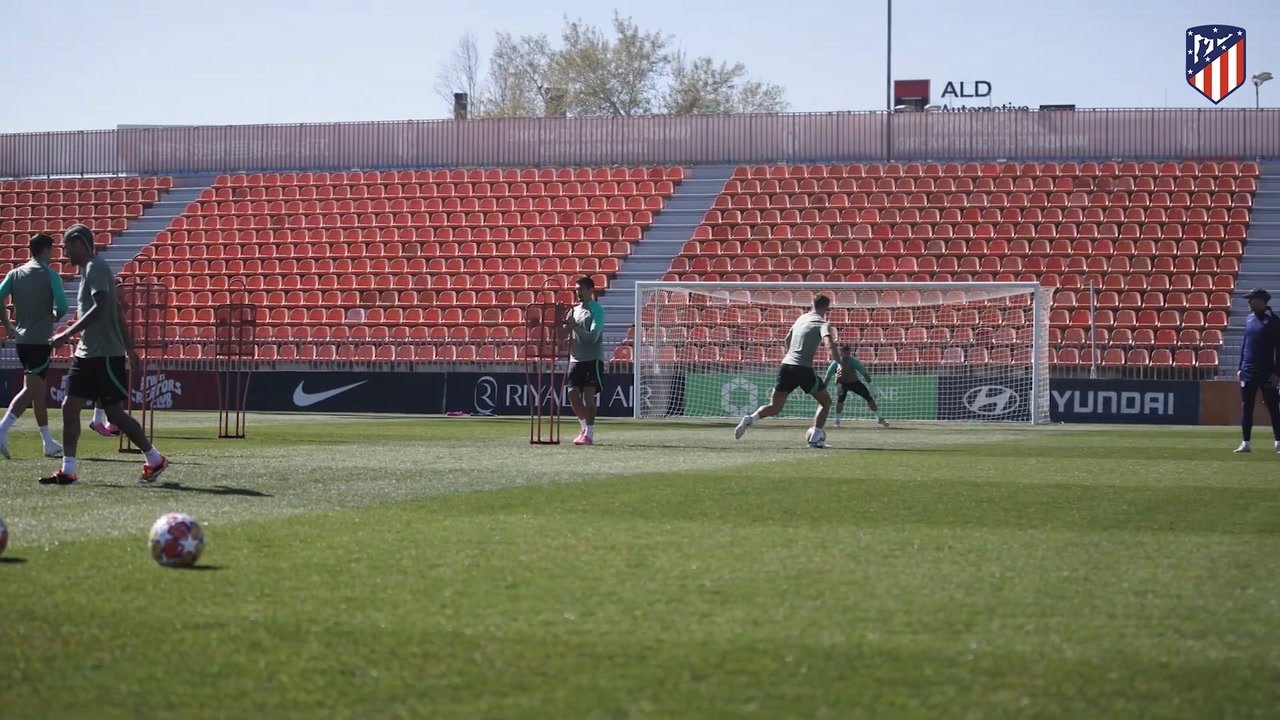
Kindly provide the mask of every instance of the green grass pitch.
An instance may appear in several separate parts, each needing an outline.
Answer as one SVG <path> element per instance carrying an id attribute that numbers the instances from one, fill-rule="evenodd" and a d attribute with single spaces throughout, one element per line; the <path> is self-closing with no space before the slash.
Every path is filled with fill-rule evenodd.
<path id="1" fill-rule="evenodd" d="M 1280 716 L 1280 457 L 1266 451 L 1237 457 L 1232 429 L 928 426 L 830 428 L 831 451 L 803 449 L 803 426 L 764 423 L 736 444 L 727 425 L 600 423 L 598 447 L 529 447 L 526 422 L 505 420 L 253 415 L 247 441 L 216 440 L 210 414 L 160 414 L 157 443 L 173 462 L 160 487 L 135 486 L 141 458 L 116 453 L 115 441 L 84 435 L 79 487 L 39 487 L 33 480 L 57 462 L 38 458 L 38 439 L 27 416 L 10 436 L 16 460 L 0 463 L 0 512 L 12 534 L 0 566 L 0 716 L 4 718 L 856 718 L 860 717 L 1267 718 Z M 153 563 L 144 544 L 150 523 L 164 511 L 188 511 L 205 525 L 209 539 L 198 571 L 167 570 Z"/>

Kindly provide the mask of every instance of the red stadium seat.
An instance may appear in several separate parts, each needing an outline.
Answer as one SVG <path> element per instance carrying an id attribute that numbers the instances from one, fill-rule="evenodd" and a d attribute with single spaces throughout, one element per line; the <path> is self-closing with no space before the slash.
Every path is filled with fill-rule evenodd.
<path id="1" fill-rule="evenodd" d="M 126 268 L 125 276 L 147 272 L 176 288 L 188 288 L 189 309 L 200 313 L 193 324 L 210 322 L 218 294 L 199 292 L 206 275 L 243 280 L 264 304 L 278 303 L 284 338 L 329 337 L 352 345 L 298 354 L 293 344 L 280 345 L 282 351 L 302 361 L 496 361 L 517 359 L 516 345 L 491 346 L 523 332 L 522 309 L 540 297 L 566 299 L 574 274 L 589 274 L 604 292 L 633 245 L 684 175 L 681 168 L 514 169 L 253 174 L 223 176 L 158 238 L 157 251 Z M 133 196 L 130 186 L 104 187 L 103 209 L 92 208 L 89 216 L 105 218 L 104 231 L 141 212 L 155 188 L 173 184 L 166 180 Z M 441 337 L 412 334 L 402 323 L 444 324 Z M 203 263 L 206 271 L 157 272 L 159 262 Z M 452 336 L 462 343 L 448 350 L 394 345 L 398 342 L 440 343 Z M 365 324 L 348 336 L 348 313 L 359 312 Z M 201 234 L 178 243 L 167 242 L 177 232 Z M 507 288 L 532 288 L 524 298 Z M 7 203 L 0 205 L 0 222 L 7 215 Z"/>
<path id="2" fill-rule="evenodd" d="M 1108 363 L 1104 361 L 1104 365 L 1122 365 L 1127 362 L 1128 365 L 1141 367 L 1148 365 L 1150 361 L 1147 350 L 1143 349 L 1133 349 L 1128 352 L 1127 357 L 1123 357 L 1123 351 L 1115 348 L 1111 348 L 1106 351 L 1109 356 L 1112 352 L 1116 353 L 1116 357 L 1122 357 L 1122 362 Z"/>
<path id="3" fill-rule="evenodd" d="M 1058 289 L 1050 316 L 1051 330 L 1106 328 L 1113 344 L 1135 341 L 1122 349 L 1171 350 L 1168 365 L 1183 366 L 1196 335 L 1209 344 L 1208 330 L 1225 327 L 1256 186 L 1256 164 L 1230 162 L 934 163 L 738 167 L 666 274 L 691 280 L 726 277 L 757 279 L 1029 279 Z M 169 228 L 170 236 L 129 270 L 152 273 L 186 292 L 202 292 L 192 281 L 206 274 L 247 279 L 260 291 L 300 292 L 305 308 L 307 287 L 267 286 L 264 279 L 318 276 L 347 308 L 392 306 L 410 296 L 423 308 L 462 307 L 485 291 L 529 291 L 588 272 L 606 287 L 684 172 L 678 168 L 512 169 L 401 172 L 293 173 L 224 176 Z M 121 210 L 128 216 L 147 188 L 107 183 L 100 191 L 91 180 L 84 186 L 51 180 L 39 190 L 28 180 L 28 193 L 44 192 L 46 204 L 17 206 L 0 184 L 0 249 L 21 244 L 17 234 L 70 214 L 52 206 L 56 191 L 75 215 L 87 203 L 108 233 Z M 284 269 L 283 262 L 378 259 L 364 268 Z M 1088 286 L 1097 286 L 1098 314 L 1088 315 Z M 1172 345 L 1156 347 L 1156 330 L 1176 332 Z M 260 265 L 253 274 L 228 266 L 251 261 Z M 367 341 L 376 362 L 387 344 Z M 1055 350 L 1056 362 L 1073 359 L 1065 346 Z M 1138 348 L 1142 329 L 1151 330 L 1150 344 Z M 474 349 L 460 356 L 480 358 L 491 353 Z M 954 329 L 977 330 L 984 318 Z"/>

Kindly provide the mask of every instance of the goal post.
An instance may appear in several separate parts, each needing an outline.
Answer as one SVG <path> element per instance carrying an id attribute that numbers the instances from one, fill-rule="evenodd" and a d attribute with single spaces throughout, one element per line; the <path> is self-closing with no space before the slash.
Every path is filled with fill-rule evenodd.
<path id="1" fill-rule="evenodd" d="M 680 282 L 653 281 L 636 283 L 633 364 L 636 418 L 737 418 L 768 402 L 784 352 L 784 339 L 795 318 L 812 308 L 813 299 L 821 293 L 833 301 L 827 317 L 840 345 L 848 345 L 869 372 L 881 412 L 887 420 L 1049 423 L 1049 308 L 1054 290 L 1032 282 L 862 282 L 858 283 Z M 811 418 L 817 406 L 814 400 L 798 391 L 791 396 L 781 418 Z M 851 392 L 844 404 L 844 419 L 874 419 L 864 400 Z M 832 359 L 823 347 L 815 358 L 815 369 L 821 378 Z"/>

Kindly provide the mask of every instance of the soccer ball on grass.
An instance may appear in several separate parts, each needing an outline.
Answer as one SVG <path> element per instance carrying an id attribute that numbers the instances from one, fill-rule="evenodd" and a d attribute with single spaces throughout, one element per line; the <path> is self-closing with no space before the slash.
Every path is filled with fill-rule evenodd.
<path id="1" fill-rule="evenodd" d="M 810 446 L 821 447 L 825 446 L 825 432 L 822 428 L 810 427 L 806 433 L 806 440 Z"/>
<path id="2" fill-rule="evenodd" d="M 192 517 L 184 513 L 168 513 L 156 520 L 150 531 L 149 544 L 152 556 L 162 566 L 176 568 L 187 568 L 193 566 L 199 560 L 204 544 L 204 531 L 200 524 Z"/>

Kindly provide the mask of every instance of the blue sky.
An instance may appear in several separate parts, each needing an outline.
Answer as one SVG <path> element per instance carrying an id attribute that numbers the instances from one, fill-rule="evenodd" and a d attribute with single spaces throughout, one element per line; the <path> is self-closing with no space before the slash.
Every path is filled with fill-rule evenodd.
<path id="1" fill-rule="evenodd" d="M 885 0 L 841 2 L 826 0 L 647 0 L 640 2 L 477 0 L 471 4 L 425 0 L 218 0 L 206 3 L 147 0 L 0 0 L 0 132 L 110 128 L 120 124 L 241 124 L 439 118 L 448 112 L 432 88 L 437 69 L 464 32 L 473 31 L 487 49 L 495 32 L 556 34 L 565 15 L 605 25 L 615 9 L 647 28 L 667 30 L 687 52 L 744 62 L 755 77 L 785 85 L 793 111 L 882 110 L 885 103 Z M 894 78 L 932 80 L 935 103 L 946 81 L 990 81 L 993 104 L 1074 103 L 1081 107 L 1212 107 L 1183 81 L 1185 28 L 1222 22 L 1248 30 L 1246 73 L 1270 70 L 1280 77 L 1280 0 L 966 0 L 895 0 L 894 5 Z M 1249 84 L 1222 103 L 1221 107 L 1252 107 L 1255 93 Z M 1262 87 L 1262 105 L 1280 107 L 1280 78 Z"/>

